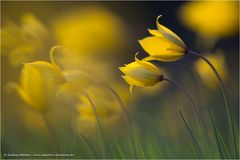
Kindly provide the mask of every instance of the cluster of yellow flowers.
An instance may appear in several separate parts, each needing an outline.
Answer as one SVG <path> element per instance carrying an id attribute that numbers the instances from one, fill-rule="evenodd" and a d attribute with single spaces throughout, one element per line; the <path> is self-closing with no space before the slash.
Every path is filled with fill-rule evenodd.
<path id="1" fill-rule="evenodd" d="M 44 61 L 37 61 L 29 63 L 25 63 L 23 67 L 19 84 L 13 83 L 8 83 L 8 87 L 16 90 L 24 101 L 38 111 L 44 114 L 50 111 L 57 103 L 59 106 L 59 101 L 63 102 L 70 98 L 71 99 L 77 99 L 73 106 L 77 112 L 81 115 L 77 118 L 78 122 L 83 122 L 80 128 L 81 132 L 85 130 L 86 131 L 90 131 L 96 127 L 96 123 L 94 109 L 96 109 L 97 113 L 104 121 L 108 126 L 112 126 L 121 116 L 121 109 L 120 104 L 116 100 L 115 94 L 110 94 L 114 90 L 109 90 L 107 85 L 101 83 L 97 81 L 87 73 L 80 70 L 74 69 L 61 70 L 54 60 L 53 56 L 54 50 L 59 47 L 53 47 L 50 53 L 51 63 Z M 108 101 L 100 97 L 109 97 Z M 95 105 L 90 101 L 94 101 Z M 62 93 L 65 96 L 61 96 Z M 70 103 L 67 104 L 71 105 Z"/>
<path id="2" fill-rule="evenodd" d="M 111 54 L 124 48 L 125 28 L 120 18 L 104 7 L 91 5 L 82 6 L 79 10 L 67 13 L 54 20 L 50 27 L 40 21 L 37 17 L 30 13 L 22 15 L 20 25 L 9 21 L 4 22 L 1 29 L 2 47 L 1 56 L 7 59 L 8 68 L 14 66 L 14 70 L 18 70 L 18 66 L 24 65 L 20 77 L 20 84 L 8 83 L 9 81 L 13 81 L 10 76 L 7 81 L 7 87 L 16 89 L 22 99 L 35 110 L 44 113 L 63 105 L 67 100 L 67 105 L 75 108 L 76 116 L 74 125 L 81 130 L 92 130 L 96 125 L 96 118 L 91 105 L 85 95 L 86 93 L 92 99 L 96 108 L 97 112 L 107 126 L 114 126 L 115 121 L 122 117 L 122 113 L 120 109 L 119 104 L 111 91 L 106 87 L 97 84 L 97 82 L 109 81 L 108 85 L 117 90 L 119 96 L 126 102 L 130 102 L 131 98 L 127 87 L 122 87 L 118 79 L 114 75 L 114 64 L 110 61 L 104 60 L 99 58 L 107 55 L 111 58 Z M 47 62 L 48 57 L 46 53 L 53 41 L 62 47 L 52 47 L 50 58 L 52 63 Z M 40 119 L 37 114 L 31 112 L 31 119 Z M 28 120 L 30 116 L 24 116 L 23 120 L 29 123 L 34 123 Z M 43 123 L 39 121 L 40 129 Z M 22 109 L 24 114 L 29 114 Z M 35 123 L 36 130 L 39 126 Z M 90 76 L 94 74 L 94 78 Z M 103 72 L 108 74 L 101 74 Z M 70 101 L 73 99 L 77 101 Z M 31 124 L 29 126 L 35 126 Z"/>
<path id="3" fill-rule="evenodd" d="M 162 73 L 156 66 L 149 62 L 152 60 L 165 61 L 169 62 L 178 60 L 184 57 L 187 53 L 187 48 L 183 41 L 173 32 L 159 23 L 159 18 L 162 16 L 158 16 L 156 22 L 157 30 L 149 29 L 149 31 L 152 36 L 143 39 L 139 41 L 140 45 L 144 48 L 143 49 L 150 55 L 142 60 L 140 60 L 135 57 L 135 61 L 129 64 L 119 68 L 125 75 L 123 77 L 130 86 L 130 90 L 132 93 L 132 87 L 135 86 L 141 87 L 148 86 L 154 86 L 159 82 L 165 79 Z"/>
<path id="4" fill-rule="evenodd" d="M 200 76 L 204 83 L 211 88 L 215 88 L 217 79 L 223 96 L 228 118 L 229 127 L 231 134 L 232 141 L 237 154 L 237 148 L 236 146 L 233 125 L 232 121 L 226 93 L 223 82 L 226 78 L 225 71 L 225 63 L 224 56 L 220 54 L 219 56 L 204 56 L 196 52 L 189 49 L 181 39 L 173 32 L 169 29 L 163 26 L 159 22 L 159 18 L 162 16 L 158 16 L 156 23 L 158 29 L 156 30 L 149 29 L 149 32 L 152 36 L 143 39 L 139 41 L 142 48 L 150 55 L 142 60 L 140 60 L 135 57 L 135 61 L 129 64 L 119 68 L 125 75 L 123 77 L 126 82 L 130 85 L 130 90 L 132 93 L 132 87 L 135 86 L 143 87 L 148 86 L 155 86 L 159 82 L 165 80 L 170 82 L 174 84 L 183 90 L 190 100 L 192 102 L 193 102 L 191 97 L 186 90 L 182 87 L 175 81 L 171 79 L 165 77 L 158 68 L 148 61 L 155 60 L 169 62 L 178 60 L 189 54 L 193 55 L 199 58 L 204 61 L 198 61 L 194 64 L 197 69 L 197 72 Z M 195 108 L 194 102 L 192 105 Z M 198 117 L 197 113 L 195 117 Z"/>
<path id="5" fill-rule="evenodd" d="M 192 53 L 187 47 L 180 37 L 170 30 L 159 23 L 161 16 L 158 16 L 156 21 L 157 29 L 148 29 L 150 36 L 138 41 L 142 47 L 149 55 L 141 60 L 135 58 L 135 62 L 129 64 L 119 68 L 125 75 L 123 77 L 130 86 L 130 90 L 132 93 L 132 87 L 135 86 L 141 87 L 148 86 L 153 86 L 164 79 L 163 76 L 163 72 L 156 67 L 156 66 L 148 61 L 155 61 L 169 62 L 176 61 L 182 58 L 186 55 Z M 215 76 L 210 67 L 206 63 L 199 59 L 194 64 L 196 70 L 204 84 L 210 88 L 215 89 L 217 85 Z M 205 56 L 213 65 L 221 76 L 223 80 L 226 80 L 227 74 L 227 68 L 223 54 L 218 52 L 218 55 L 207 55 Z"/>

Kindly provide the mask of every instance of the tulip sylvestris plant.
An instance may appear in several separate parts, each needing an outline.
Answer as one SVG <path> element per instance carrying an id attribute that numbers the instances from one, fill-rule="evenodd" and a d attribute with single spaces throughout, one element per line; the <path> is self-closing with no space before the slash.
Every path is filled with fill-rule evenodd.
<path id="1" fill-rule="evenodd" d="M 192 55 L 197 57 L 201 59 L 207 63 L 214 73 L 218 80 L 221 91 L 224 98 L 224 101 L 227 113 L 228 121 L 234 147 L 236 156 L 238 155 L 236 140 L 233 127 L 232 119 L 225 89 L 221 78 L 219 74 L 211 62 L 206 58 L 200 54 L 194 51 L 188 49 L 187 47 L 181 39 L 181 38 L 169 29 L 165 27 L 158 22 L 161 16 L 158 16 L 156 21 L 157 29 L 158 30 L 155 30 L 149 29 L 149 31 L 152 36 L 150 36 L 138 41 L 142 47 L 142 48 L 150 55 L 142 60 L 148 61 L 157 60 L 157 61 L 170 62 L 179 60 L 185 56 L 188 55 Z"/>

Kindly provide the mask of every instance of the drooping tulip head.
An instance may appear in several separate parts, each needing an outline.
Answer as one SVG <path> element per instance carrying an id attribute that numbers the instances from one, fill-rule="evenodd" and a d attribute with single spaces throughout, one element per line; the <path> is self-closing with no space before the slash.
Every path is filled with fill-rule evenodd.
<path id="1" fill-rule="evenodd" d="M 130 90 L 132 93 L 132 87 L 135 86 L 142 87 L 149 86 L 153 86 L 155 85 L 162 80 L 163 80 L 163 77 L 159 69 L 155 66 L 149 62 L 144 61 L 140 60 L 135 57 L 135 62 L 125 65 L 125 67 L 119 67 L 120 71 L 121 71 L 126 75 L 122 76 L 126 82 L 130 85 Z"/>
<path id="2" fill-rule="evenodd" d="M 169 62 L 171 61 L 175 61 L 181 59 L 186 53 L 187 48 L 185 44 L 185 43 L 181 40 L 182 39 L 169 29 L 165 27 L 159 23 L 159 20 L 161 16 L 158 16 L 157 21 L 156 19 L 157 30 L 153 29 L 149 29 L 149 32 L 152 36 L 147 37 L 139 41 L 140 44 L 143 48 L 149 55 L 145 60 L 156 60 Z"/>

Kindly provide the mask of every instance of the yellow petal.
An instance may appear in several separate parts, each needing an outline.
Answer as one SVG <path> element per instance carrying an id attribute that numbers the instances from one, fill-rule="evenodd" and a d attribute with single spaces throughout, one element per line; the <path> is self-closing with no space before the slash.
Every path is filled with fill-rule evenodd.
<path id="1" fill-rule="evenodd" d="M 35 105 L 35 107 L 38 106 L 38 108 L 44 108 L 50 105 L 51 103 L 55 98 L 58 86 L 64 82 L 64 78 L 60 71 L 59 72 L 58 68 L 51 64 L 47 62 L 43 61 L 36 61 L 36 62 L 24 64 L 24 67 L 22 71 L 21 80 L 21 85 L 24 91 Z"/>
<path id="2" fill-rule="evenodd" d="M 178 52 L 174 53 L 174 52 L 168 55 L 159 55 L 149 56 L 143 59 L 143 61 L 154 61 L 152 60 L 167 62 L 176 61 L 182 58 L 184 54 L 182 53 L 176 53 Z"/>
<path id="3" fill-rule="evenodd" d="M 152 29 L 148 29 L 149 33 L 154 36 L 159 37 L 164 37 L 162 33 L 159 32 L 159 30 Z"/>
<path id="4" fill-rule="evenodd" d="M 140 64 L 140 65 L 149 70 L 157 74 L 160 74 L 160 72 L 158 68 L 154 65 L 151 63 L 144 61 L 138 59 L 137 56 L 138 53 L 135 54 L 135 59 L 136 63 Z"/>
<path id="5" fill-rule="evenodd" d="M 180 52 L 184 52 L 184 49 L 180 47 L 179 46 L 174 44 L 168 40 L 164 38 L 160 37 L 155 37 L 151 36 L 153 37 L 147 37 L 139 41 L 140 44 L 147 53 L 152 56 L 153 55 L 161 55 L 165 54 L 170 55 L 168 54 L 172 52 L 171 50 L 177 51 Z"/>
<path id="6" fill-rule="evenodd" d="M 183 48 L 186 48 L 186 46 L 182 40 L 181 39 L 181 38 L 176 35 L 176 34 L 166 27 L 165 27 L 159 23 L 159 18 L 160 20 L 161 16 L 160 14 L 157 18 L 156 23 L 158 29 L 161 34 L 163 35 L 169 40 L 179 46 Z"/>
<path id="7" fill-rule="evenodd" d="M 130 85 L 134 85 L 140 87 L 146 86 L 141 82 L 140 82 L 137 80 L 126 75 L 121 77 Z"/>
<path id="8" fill-rule="evenodd" d="M 146 86 L 155 84 L 158 80 L 159 74 L 160 76 L 160 71 L 150 68 L 152 69 L 146 68 L 150 66 L 145 66 L 138 62 L 133 62 L 129 64 L 124 68 L 124 73 L 128 76 L 141 82 L 146 85 Z M 148 63 L 150 62 L 145 62 Z"/>

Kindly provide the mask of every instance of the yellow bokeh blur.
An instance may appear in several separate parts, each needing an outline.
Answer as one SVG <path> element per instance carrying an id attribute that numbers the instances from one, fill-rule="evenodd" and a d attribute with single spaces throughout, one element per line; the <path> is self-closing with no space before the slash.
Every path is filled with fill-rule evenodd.
<path id="1" fill-rule="evenodd" d="M 123 112 L 120 105 L 114 96 L 114 95 L 103 87 L 91 87 L 85 91 L 87 94 L 92 101 L 94 105 L 93 107 L 88 98 L 84 95 L 80 95 L 79 97 L 80 101 L 77 105 L 79 115 L 77 118 L 76 126 L 79 130 L 80 131 L 85 133 L 88 134 L 92 133 L 97 127 L 97 123 L 96 116 L 94 112 L 94 107 L 96 108 L 97 114 L 98 115 L 103 126 L 109 131 L 113 130 L 114 132 L 114 127 L 119 126 L 119 123 L 124 123 Z"/>
<path id="2" fill-rule="evenodd" d="M 122 47 L 124 41 L 121 40 L 124 38 L 125 32 L 124 26 L 119 17 L 115 15 L 110 11 L 104 7 L 96 6 L 84 6 L 77 11 L 71 12 L 63 16 L 55 21 L 53 25 L 54 27 L 54 32 L 56 36 L 57 40 L 62 47 L 69 49 L 74 52 L 81 55 L 84 54 L 106 54 Z"/>
<path id="3" fill-rule="evenodd" d="M 195 69 L 203 83 L 208 87 L 211 89 L 216 89 L 218 86 L 218 81 L 215 74 L 214 73 L 207 63 L 200 59 L 198 59 L 194 64 Z M 223 81 L 226 81 L 228 76 L 228 71 L 227 66 L 224 55 L 221 51 L 218 51 L 218 52 L 211 54 L 205 54 L 205 56 L 213 65 L 219 74 Z"/>
<path id="4" fill-rule="evenodd" d="M 206 37 L 215 39 L 235 35 L 238 31 L 239 19 L 238 2 L 236 1 L 196 1 L 192 2 L 188 2 L 181 6 L 179 11 L 178 14 L 182 23 L 190 29 L 196 32 L 200 35 Z"/>
<path id="5" fill-rule="evenodd" d="M 10 20 L 3 24 L 3 27 L 1 28 L 2 50 L 1 54 L 7 57 L 9 61 L 10 64 L 14 66 L 18 66 L 22 64 L 23 63 L 30 62 L 45 56 L 46 50 L 48 43 L 50 40 L 49 33 L 45 26 L 37 17 L 30 13 L 26 13 L 21 16 L 20 22 L 21 23 L 17 24 L 11 21 Z"/>

